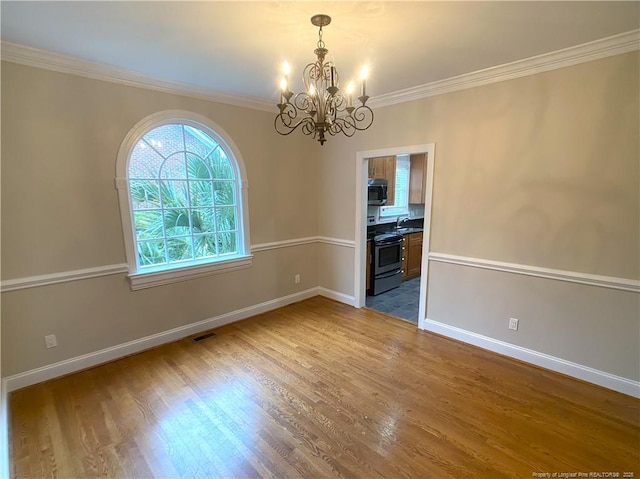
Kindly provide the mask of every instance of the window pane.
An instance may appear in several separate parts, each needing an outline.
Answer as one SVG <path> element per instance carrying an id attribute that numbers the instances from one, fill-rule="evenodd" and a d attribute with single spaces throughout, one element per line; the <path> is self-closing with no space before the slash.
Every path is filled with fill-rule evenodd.
<path id="1" fill-rule="evenodd" d="M 128 168 L 129 178 L 157 178 L 160 167 L 164 160 L 156 151 L 151 148 L 143 141 L 139 141 L 134 148 L 130 156 Z"/>
<path id="2" fill-rule="evenodd" d="M 170 262 L 179 261 L 189 260 L 193 259 L 192 245 L 190 237 L 184 237 L 182 238 L 173 238 L 167 239 L 167 247 L 168 257 Z"/>
<path id="3" fill-rule="evenodd" d="M 211 179 L 211 172 L 209 168 L 205 162 L 199 157 L 192 154 L 186 154 L 187 162 L 187 171 L 189 179 Z"/>
<path id="4" fill-rule="evenodd" d="M 152 208 L 160 208 L 158 182 L 153 180 L 131 180 L 130 182 L 131 206 L 133 210 L 138 210 Z"/>
<path id="5" fill-rule="evenodd" d="M 222 208 L 216 208 L 216 213 L 217 231 L 230 231 L 236 229 L 236 217 L 235 213 L 236 211 L 234 207 L 226 207 Z"/>
<path id="6" fill-rule="evenodd" d="M 236 232 L 228 232 L 224 233 L 218 233 L 218 242 L 219 254 L 227 254 L 236 253 L 237 249 L 236 240 L 237 236 Z"/>
<path id="7" fill-rule="evenodd" d="M 226 205 L 235 205 L 234 188 L 234 183 L 230 181 L 214 181 L 215 199 L 215 204 L 223 206 Z"/>
<path id="8" fill-rule="evenodd" d="M 140 211 L 134 212 L 134 225 L 136 237 L 137 240 L 158 239 L 163 237 L 163 218 L 161 210 L 144 210 Z"/>
<path id="9" fill-rule="evenodd" d="M 175 155 L 165 161 L 160 170 L 160 177 L 164 179 L 186 179 L 187 177 L 184 154 L 180 153 L 180 154 Z"/>
<path id="10" fill-rule="evenodd" d="M 180 209 L 173 209 L 165 210 L 164 215 L 166 236 L 182 236 L 191 234 L 191 230 L 189 214 L 189 210 L 182 208 Z"/>
<path id="11" fill-rule="evenodd" d="M 215 212 L 214 208 L 201 208 L 192 210 L 193 234 L 204 233 L 209 233 L 215 231 Z"/>
<path id="12" fill-rule="evenodd" d="M 215 235 L 198 235 L 194 236 L 195 258 L 202 258 L 214 256 L 217 254 L 216 249 L 216 244 Z"/>
<path id="13" fill-rule="evenodd" d="M 218 146 L 217 142 L 208 135 L 200 130 L 190 126 L 184 126 L 185 137 L 186 151 L 193 153 L 205 159 L 210 154 L 212 150 Z"/>
<path id="14" fill-rule="evenodd" d="M 196 259 L 211 258 L 238 253 L 239 224 L 238 197 L 235 164 L 213 137 L 196 127 L 179 124 L 162 125 L 149 131 L 133 146 L 128 163 L 129 197 L 139 266 L 167 265 L 167 263 L 191 262 Z"/>
<path id="15" fill-rule="evenodd" d="M 184 150 L 183 130 L 182 125 L 175 124 L 171 124 L 158 127 L 147 133 L 143 138 L 151 148 L 152 148 L 165 158 L 169 157 L 170 155 Z"/>
<path id="16" fill-rule="evenodd" d="M 408 155 L 399 155 L 396 160 L 394 206 L 383 206 L 380 210 L 381 216 L 398 216 L 409 214 L 408 205 L 409 174 L 410 172 L 410 161 Z"/>
<path id="17" fill-rule="evenodd" d="M 191 203 L 192 207 L 205 206 L 213 206 L 213 190 L 211 181 L 207 181 L 191 180 L 189 183 Z"/>
<path id="18" fill-rule="evenodd" d="M 158 264 L 162 264 L 166 262 L 164 251 L 164 241 L 146 241 L 144 242 L 138 242 L 138 250 L 139 262 L 141 266 L 146 266 Z"/>
<path id="19" fill-rule="evenodd" d="M 213 173 L 215 179 L 234 179 L 233 170 L 230 162 L 221 148 L 217 148 L 210 157 L 209 163 L 212 169 Z"/>
<path id="20" fill-rule="evenodd" d="M 160 191 L 162 203 L 165 208 L 174 207 L 184 207 L 188 206 L 187 187 L 187 181 L 169 181 L 165 180 L 160 182 Z"/>

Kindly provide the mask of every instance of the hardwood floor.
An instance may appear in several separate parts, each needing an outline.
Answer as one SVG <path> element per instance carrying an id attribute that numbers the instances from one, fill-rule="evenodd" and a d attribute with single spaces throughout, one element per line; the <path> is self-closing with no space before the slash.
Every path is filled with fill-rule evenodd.
<path id="1" fill-rule="evenodd" d="M 14 477 L 104 477 L 131 478 L 217 477 L 232 478 L 356 477 L 371 478 L 530 478 L 545 473 L 577 473 L 573 477 L 640 477 L 639 400 L 549 372 L 416 329 L 414 325 L 367 309 L 360 310 L 318 297 L 215 330 L 216 335 L 199 342 L 183 340 L 82 372 L 16 391 L 10 395 L 11 472 Z M 618 476 L 590 475 L 614 471 Z"/>

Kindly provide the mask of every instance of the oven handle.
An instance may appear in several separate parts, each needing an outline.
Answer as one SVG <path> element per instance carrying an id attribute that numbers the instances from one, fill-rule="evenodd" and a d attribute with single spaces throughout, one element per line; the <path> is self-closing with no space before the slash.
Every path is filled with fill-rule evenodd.
<path id="1" fill-rule="evenodd" d="M 375 279 L 382 279 L 394 276 L 402 273 L 402 269 L 399 269 L 386 273 L 375 275 Z"/>
<path id="2" fill-rule="evenodd" d="M 374 242 L 375 246 L 388 246 L 401 245 L 403 241 L 403 239 L 388 239 L 390 240 L 375 241 L 374 239 Z"/>

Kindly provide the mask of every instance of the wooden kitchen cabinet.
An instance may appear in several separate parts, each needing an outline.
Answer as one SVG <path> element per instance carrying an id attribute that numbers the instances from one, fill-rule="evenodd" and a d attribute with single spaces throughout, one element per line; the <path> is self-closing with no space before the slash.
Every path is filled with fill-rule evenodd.
<path id="1" fill-rule="evenodd" d="M 408 242 L 409 234 L 403 236 L 403 240 L 401 253 L 402 257 L 402 279 L 404 280 L 408 278 Z"/>
<path id="2" fill-rule="evenodd" d="M 422 231 L 417 233 L 412 233 L 408 235 L 408 244 L 406 249 L 407 263 L 407 279 L 421 275 L 422 251 L 423 235 Z"/>
<path id="3" fill-rule="evenodd" d="M 402 258 L 402 279 L 405 280 L 420 276 L 421 272 L 422 252 L 423 233 L 420 232 L 403 235 Z"/>
<path id="4" fill-rule="evenodd" d="M 409 204 L 425 204 L 424 178 L 426 174 L 427 160 L 427 153 L 422 153 L 420 154 L 414 154 L 410 155 L 410 169 L 409 192 Z"/>
<path id="5" fill-rule="evenodd" d="M 388 183 L 387 195 L 388 197 L 386 206 L 393 206 L 394 202 L 395 192 L 396 160 L 396 156 L 391 156 L 387 157 L 378 157 L 369 159 L 368 164 L 368 178 L 386 179 Z"/>

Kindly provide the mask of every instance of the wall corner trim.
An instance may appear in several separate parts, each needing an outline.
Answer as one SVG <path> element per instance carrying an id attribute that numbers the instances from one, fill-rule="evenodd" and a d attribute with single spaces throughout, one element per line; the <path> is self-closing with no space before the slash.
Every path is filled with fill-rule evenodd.
<path id="1" fill-rule="evenodd" d="M 556 357 L 462 329 L 436 321 L 427 318 L 418 325 L 421 329 L 485 349 L 505 356 L 520 360 L 549 370 L 569 376 L 625 394 L 633 397 L 640 398 L 640 382 L 632 380 Z"/>

